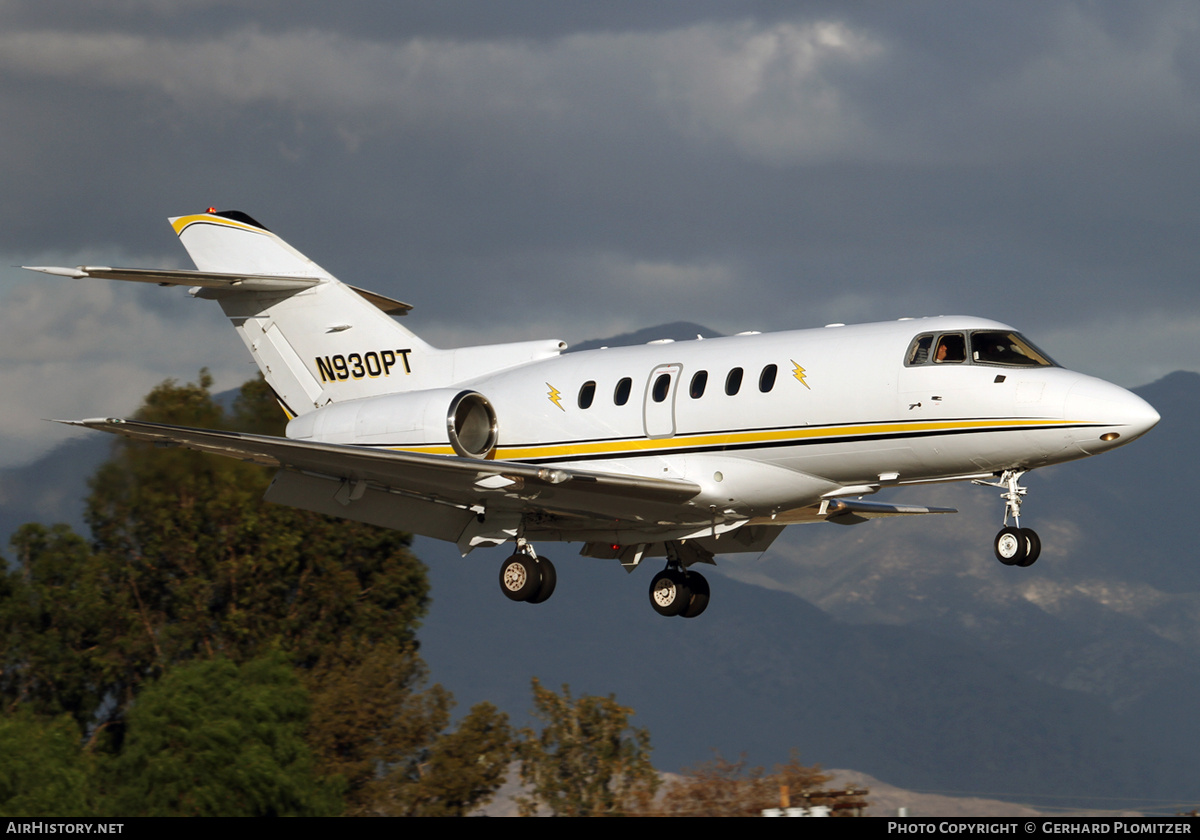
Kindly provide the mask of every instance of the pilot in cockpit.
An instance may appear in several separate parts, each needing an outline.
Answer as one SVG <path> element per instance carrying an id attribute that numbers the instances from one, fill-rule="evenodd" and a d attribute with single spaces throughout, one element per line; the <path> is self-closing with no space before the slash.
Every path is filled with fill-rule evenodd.
<path id="1" fill-rule="evenodd" d="M 939 339 L 934 358 L 935 363 L 963 363 L 966 358 L 966 353 L 964 337 L 960 334 L 946 334 Z"/>

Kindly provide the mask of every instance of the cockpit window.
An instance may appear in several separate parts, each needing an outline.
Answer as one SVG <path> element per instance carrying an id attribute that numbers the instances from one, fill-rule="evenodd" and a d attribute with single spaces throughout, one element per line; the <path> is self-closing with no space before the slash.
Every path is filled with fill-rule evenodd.
<path id="1" fill-rule="evenodd" d="M 934 362 L 938 364 L 961 363 L 966 360 L 966 349 L 964 337 L 961 333 L 943 334 L 939 339 L 934 354 Z"/>
<path id="2" fill-rule="evenodd" d="M 1055 366 L 1052 360 L 1017 333 L 996 331 L 975 331 L 971 336 L 972 359 L 975 363 L 984 364 L 1024 367 Z"/>
<path id="3" fill-rule="evenodd" d="M 910 346 L 906 359 L 906 365 L 918 365 L 923 364 L 928 361 L 931 347 L 933 342 L 933 334 L 924 334 L 915 338 Z"/>
<path id="4" fill-rule="evenodd" d="M 905 366 L 913 366 L 931 364 L 962 364 L 995 365 L 1014 367 L 1053 367 L 1057 365 L 1051 358 L 1018 333 L 1000 330 L 980 330 L 967 333 L 957 332 L 944 334 L 928 333 L 918 335 L 911 342 L 905 357 Z M 967 352 L 968 344 L 971 350 L 969 356 Z"/>

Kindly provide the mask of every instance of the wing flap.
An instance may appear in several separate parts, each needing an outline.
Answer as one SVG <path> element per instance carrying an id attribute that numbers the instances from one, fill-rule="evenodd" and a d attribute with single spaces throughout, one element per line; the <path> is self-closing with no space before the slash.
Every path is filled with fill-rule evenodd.
<path id="1" fill-rule="evenodd" d="M 751 520 L 748 525 L 787 525 L 825 521 L 846 525 L 858 524 L 874 518 L 917 515 L 958 513 L 957 509 L 953 508 L 835 498 L 813 505 L 782 512 L 774 517 L 761 517 Z"/>

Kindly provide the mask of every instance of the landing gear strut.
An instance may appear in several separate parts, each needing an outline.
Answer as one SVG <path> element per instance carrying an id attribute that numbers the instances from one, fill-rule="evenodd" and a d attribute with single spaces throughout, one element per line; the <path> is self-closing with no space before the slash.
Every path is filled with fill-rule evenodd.
<path id="1" fill-rule="evenodd" d="M 499 578 L 501 589 L 510 600 L 537 604 L 546 601 L 554 592 L 556 585 L 556 570 L 547 557 L 538 557 L 531 546 L 523 542 L 518 544 L 517 551 L 502 564 Z"/>
<path id="2" fill-rule="evenodd" d="M 1005 490 L 1001 497 L 1005 500 L 1004 526 L 997 534 L 994 543 L 994 550 L 996 558 L 1005 565 L 1026 567 L 1030 566 L 1038 559 L 1041 549 L 1041 540 L 1033 529 L 1020 527 L 1019 517 L 1022 500 L 1028 489 L 1019 484 L 1020 478 L 1027 472 L 1023 470 L 1007 470 L 1002 473 L 998 482 L 974 481 L 978 485 L 998 487 Z M 1014 523 L 1013 527 L 1008 525 L 1010 515 Z"/>
<path id="3" fill-rule="evenodd" d="M 667 567 L 653 578 L 650 586 L 649 595 L 653 610 L 664 616 L 681 616 L 685 618 L 693 618 L 699 616 L 708 606 L 710 590 L 707 580 L 699 572 L 687 571 L 679 560 L 672 546 L 668 543 L 667 547 L 669 558 Z"/>

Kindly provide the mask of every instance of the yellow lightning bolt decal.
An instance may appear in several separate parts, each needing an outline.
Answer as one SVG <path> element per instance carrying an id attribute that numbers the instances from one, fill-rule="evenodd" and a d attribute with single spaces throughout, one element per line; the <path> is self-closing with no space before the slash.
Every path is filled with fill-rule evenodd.
<path id="1" fill-rule="evenodd" d="M 805 368 L 801 367 L 793 358 L 792 362 L 794 366 L 793 374 L 796 379 L 809 390 L 811 390 L 811 388 L 805 380 Z"/>
<path id="2" fill-rule="evenodd" d="M 559 408 L 565 412 L 565 408 L 561 404 L 561 393 L 553 386 L 547 382 L 546 384 L 549 389 L 549 391 L 547 395 L 551 402 L 555 404 Z"/>

